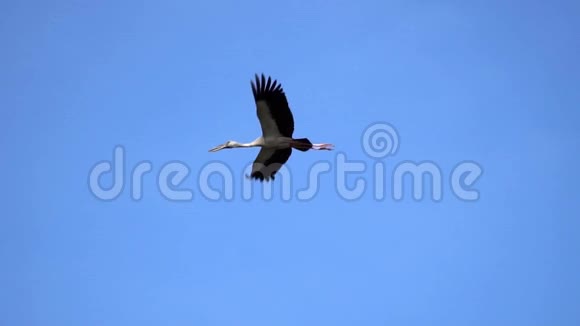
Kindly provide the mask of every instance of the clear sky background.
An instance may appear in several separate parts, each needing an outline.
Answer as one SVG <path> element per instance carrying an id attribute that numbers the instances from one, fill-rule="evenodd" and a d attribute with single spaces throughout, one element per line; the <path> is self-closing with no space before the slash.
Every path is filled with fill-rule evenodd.
<path id="1" fill-rule="evenodd" d="M 4 1 L 0 6 L 0 172 L 2 176 L 0 222 L 0 325 L 367 325 L 580 325 L 580 230 L 579 165 L 580 6 L 577 1 L 205 1 L 19 1 Z M 242 199 L 243 168 L 253 160 L 259 149 L 243 149 L 208 153 L 208 149 L 227 140 L 252 141 L 260 132 L 249 82 L 256 72 L 275 76 L 284 86 L 296 120 L 295 136 L 336 144 L 335 152 L 294 152 L 289 162 L 293 187 L 304 188 L 311 165 L 323 161 L 331 163 L 332 171 L 320 176 L 318 193 L 310 201 L 283 200 L 276 186 L 271 201 L 258 196 Z M 412 180 L 407 178 L 404 199 L 393 201 L 389 175 L 399 162 L 434 162 L 443 172 L 443 200 L 412 200 Z M 336 156 L 366 163 L 367 171 L 346 177 L 350 189 L 360 177 L 372 186 L 374 163 L 385 162 L 386 198 L 377 202 L 370 186 L 360 199 L 346 201 L 337 190 Z M 89 170 L 100 161 L 111 160 L 116 145 L 126 148 L 126 171 L 123 192 L 114 201 L 102 201 L 90 193 Z M 230 201 L 206 199 L 198 186 L 199 172 L 214 160 L 226 164 L 234 174 L 234 198 Z M 367 156 L 360 141 L 366 127 L 377 122 L 389 122 L 399 133 L 399 151 L 383 160 Z M 179 187 L 192 189 L 195 198 L 185 202 L 167 201 L 155 183 L 163 164 L 174 161 L 186 163 L 191 172 Z M 481 193 L 478 201 L 463 201 L 454 196 L 449 185 L 451 170 L 465 159 L 476 162 L 484 171 L 473 187 Z M 142 200 L 131 200 L 129 171 L 140 161 L 149 161 L 154 169 L 144 177 Z M 103 176 L 103 186 L 112 185 L 112 175 Z M 217 188 L 221 178 L 214 174 L 209 182 Z"/>

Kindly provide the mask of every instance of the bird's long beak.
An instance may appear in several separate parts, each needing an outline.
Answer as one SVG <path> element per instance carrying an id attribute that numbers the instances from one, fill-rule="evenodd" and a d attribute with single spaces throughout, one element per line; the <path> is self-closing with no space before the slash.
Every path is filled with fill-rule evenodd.
<path id="1" fill-rule="evenodd" d="M 225 148 L 226 148 L 226 145 L 224 144 L 220 145 L 219 145 L 209 150 L 209 152 L 216 152 Z"/>

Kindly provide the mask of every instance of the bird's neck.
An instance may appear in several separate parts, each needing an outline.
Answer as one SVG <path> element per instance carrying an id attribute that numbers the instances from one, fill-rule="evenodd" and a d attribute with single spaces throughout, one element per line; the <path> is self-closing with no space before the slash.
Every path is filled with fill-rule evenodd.
<path id="1" fill-rule="evenodd" d="M 262 137 L 258 137 L 258 138 L 251 142 L 247 143 L 233 142 L 230 146 L 234 148 L 244 148 L 261 146 L 264 142 Z"/>
<path id="2" fill-rule="evenodd" d="M 233 146 L 235 147 L 239 147 L 243 148 L 254 147 L 258 146 L 258 145 L 254 140 L 253 142 L 245 143 L 237 143 Z"/>
<path id="3" fill-rule="evenodd" d="M 246 146 L 244 147 L 255 147 L 260 146 L 264 144 L 264 140 L 263 137 L 258 137 L 253 141 L 249 143 L 245 144 Z"/>

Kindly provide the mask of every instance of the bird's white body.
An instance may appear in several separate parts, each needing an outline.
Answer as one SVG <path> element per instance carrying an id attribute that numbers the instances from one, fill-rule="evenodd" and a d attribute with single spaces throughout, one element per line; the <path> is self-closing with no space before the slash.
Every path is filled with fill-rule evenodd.
<path id="1" fill-rule="evenodd" d="M 289 148 L 292 141 L 292 138 L 281 136 L 275 136 L 265 137 L 259 136 L 256 140 L 259 145 L 260 146 L 264 148 L 277 149 Z"/>

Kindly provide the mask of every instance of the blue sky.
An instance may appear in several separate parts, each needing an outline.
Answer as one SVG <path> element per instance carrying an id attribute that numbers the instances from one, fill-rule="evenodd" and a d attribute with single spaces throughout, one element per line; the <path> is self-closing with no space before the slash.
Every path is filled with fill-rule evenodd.
<path id="1" fill-rule="evenodd" d="M 206 2 L 25 1 L 0 4 L 0 87 L 1 210 L 0 229 L 0 325 L 580 325 L 580 238 L 578 90 L 580 82 L 579 5 L 573 1 L 363 1 Z M 295 152 L 288 163 L 293 187 L 305 187 L 311 166 L 327 161 L 332 171 L 320 176 L 317 194 L 308 201 L 282 199 L 279 186 L 273 187 L 273 198 L 242 199 L 243 168 L 255 158 L 257 148 L 207 153 L 208 149 L 227 140 L 250 141 L 260 135 L 249 80 L 258 72 L 276 77 L 284 85 L 296 122 L 295 136 L 335 144 L 335 152 Z M 442 171 L 443 199 L 412 200 L 412 179 L 407 179 L 404 199 L 393 201 L 388 177 L 399 163 L 431 161 Z M 123 192 L 114 201 L 101 201 L 91 193 L 88 183 L 91 167 L 104 160 L 111 160 L 115 146 L 124 146 L 126 159 Z M 337 156 L 365 164 L 366 171 L 345 178 L 350 189 L 359 177 L 372 186 L 375 164 L 385 164 L 386 199 L 375 200 L 370 186 L 359 199 L 345 200 L 337 190 Z M 367 156 L 361 142 L 366 127 L 384 121 L 397 129 L 398 151 L 382 160 Z M 206 199 L 199 185 L 200 172 L 212 162 L 225 166 L 234 174 L 233 200 Z M 193 190 L 191 201 L 171 201 L 160 193 L 156 178 L 167 162 L 182 162 L 191 172 L 179 187 Z M 464 161 L 476 162 L 484 172 L 473 186 L 481 194 L 478 201 L 464 201 L 454 196 L 448 182 L 455 166 Z M 130 170 L 143 160 L 151 163 L 152 171 L 144 176 L 141 201 L 131 199 Z M 219 189 L 220 178 L 214 174 L 209 185 Z M 112 185 L 112 175 L 103 176 L 103 185 Z"/>

